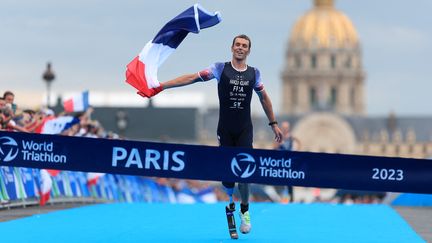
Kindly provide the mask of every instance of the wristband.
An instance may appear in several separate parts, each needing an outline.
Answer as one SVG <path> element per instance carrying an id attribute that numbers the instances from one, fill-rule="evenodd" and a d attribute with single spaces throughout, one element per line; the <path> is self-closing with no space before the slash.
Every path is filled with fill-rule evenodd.
<path id="1" fill-rule="evenodd" d="M 271 121 L 273 122 L 269 122 L 268 125 L 271 126 L 278 124 L 278 122 L 276 121 Z"/>

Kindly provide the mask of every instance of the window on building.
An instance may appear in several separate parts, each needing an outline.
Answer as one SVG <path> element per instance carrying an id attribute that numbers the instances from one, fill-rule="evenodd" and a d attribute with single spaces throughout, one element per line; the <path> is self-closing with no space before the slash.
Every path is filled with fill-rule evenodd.
<path id="1" fill-rule="evenodd" d="M 330 60 L 331 68 L 334 69 L 336 68 L 336 57 L 333 53 L 333 55 L 331 55 Z"/>
<path id="2" fill-rule="evenodd" d="M 317 58 L 316 54 L 312 54 L 311 59 L 311 66 L 313 69 L 317 68 Z"/>
<path id="3" fill-rule="evenodd" d="M 351 68 L 352 64 L 352 57 L 350 56 L 348 56 L 345 63 L 346 68 Z"/>
<path id="4" fill-rule="evenodd" d="M 310 104 L 313 108 L 314 107 L 318 106 L 318 101 L 317 92 L 316 88 L 312 87 L 311 87 L 309 91 Z"/>
<path id="5" fill-rule="evenodd" d="M 330 103 L 331 107 L 334 107 L 336 105 L 337 101 L 337 89 L 336 87 L 332 87 L 331 89 L 330 96 Z"/>
<path id="6" fill-rule="evenodd" d="M 414 152 L 414 147 L 411 143 L 408 148 L 408 150 L 409 154 L 413 154 Z"/>
<path id="7" fill-rule="evenodd" d="M 353 86 L 350 91 L 350 102 L 352 107 L 356 106 L 355 105 L 355 99 L 356 101 L 355 93 L 355 89 Z"/>
<path id="8" fill-rule="evenodd" d="M 400 153 L 400 145 L 396 145 L 395 148 L 395 155 L 399 155 Z"/>
<path id="9" fill-rule="evenodd" d="M 300 55 L 296 55 L 294 59 L 295 59 L 295 66 L 298 68 L 300 68 L 302 64 L 301 62 L 301 58 Z"/>
<path id="10" fill-rule="evenodd" d="M 385 144 L 381 145 L 381 153 L 384 154 L 386 153 L 386 150 L 387 148 Z"/>

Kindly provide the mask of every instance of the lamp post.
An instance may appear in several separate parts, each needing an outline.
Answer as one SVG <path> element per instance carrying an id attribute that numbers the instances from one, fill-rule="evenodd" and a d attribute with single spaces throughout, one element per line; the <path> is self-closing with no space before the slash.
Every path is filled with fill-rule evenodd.
<path id="1" fill-rule="evenodd" d="M 43 74 L 43 79 L 45 82 L 47 86 L 47 107 L 51 106 L 50 105 L 50 96 L 51 84 L 55 78 L 55 74 L 53 72 L 51 68 L 51 64 L 49 61 L 47 64 L 47 68 Z"/>
<path id="2" fill-rule="evenodd" d="M 117 124 L 116 124 L 118 129 L 120 133 L 120 135 L 124 136 L 125 134 L 125 132 L 128 127 L 128 116 L 126 112 L 122 110 L 118 110 L 116 113 L 116 118 Z"/>

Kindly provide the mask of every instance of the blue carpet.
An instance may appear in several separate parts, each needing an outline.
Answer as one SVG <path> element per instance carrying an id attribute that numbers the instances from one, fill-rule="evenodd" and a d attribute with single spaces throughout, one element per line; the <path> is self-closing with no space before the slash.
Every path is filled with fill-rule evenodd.
<path id="1" fill-rule="evenodd" d="M 143 242 L 233 242 L 229 238 L 224 210 L 224 204 L 195 204 L 191 205 L 151 204 L 115 204 L 95 205 L 61 211 L 0 223 L 1 242 Z M 291 204 L 287 205 L 264 203 L 256 203 L 251 205 L 252 232 L 247 235 L 240 234 L 239 242 L 350 242 L 393 242 L 424 242 L 392 208 L 384 205 L 353 205 L 349 206 L 324 204 Z"/>
<path id="2" fill-rule="evenodd" d="M 396 199 L 395 198 L 391 204 L 391 205 L 396 206 L 432 206 L 432 194 L 425 194 L 405 193 L 401 193 Z"/>

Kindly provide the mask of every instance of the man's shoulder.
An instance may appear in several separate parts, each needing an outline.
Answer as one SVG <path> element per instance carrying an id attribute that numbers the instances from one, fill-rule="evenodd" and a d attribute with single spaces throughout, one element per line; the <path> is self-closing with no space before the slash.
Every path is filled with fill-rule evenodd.
<path id="1" fill-rule="evenodd" d="M 215 65 L 223 66 L 228 65 L 230 65 L 230 62 L 215 62 Z"/>
<path id="2" fill-rule="evenodd" d="M 248 67 L 256 71 L 260 71 L 259 70 L 257 67 L 248 65 Z"/>
<path id="3" fill-rule="evenodd" d="M 256 73 L 258 72 L 259 73 L 260 72 L 258 68 L 254 66 L 252 66 L 248 64 L 247 67 L 248 70 L 253 71 Z"/>
<path id="4" fill-rule="evenodd" d="M 215 62 L 214 65 L 226 65 L 231 63 L 228 61 L 224 62 L 220 61 L 219 62 Z"/>
<path id="5" fill-rule="evenodd" d="M 224 66 L 230 63 L 228 62 L 216 62 L 211 65 L 217 68 L 221 68 L 226 67 Z"/>

